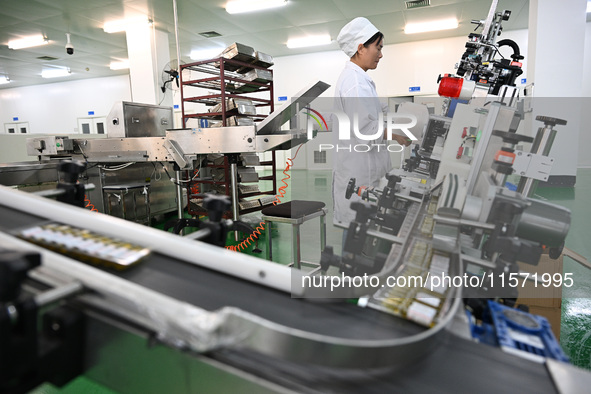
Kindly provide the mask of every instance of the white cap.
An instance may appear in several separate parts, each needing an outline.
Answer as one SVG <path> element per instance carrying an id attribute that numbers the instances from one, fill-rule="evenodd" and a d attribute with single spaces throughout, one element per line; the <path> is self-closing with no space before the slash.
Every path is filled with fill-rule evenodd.
<path id="1" fill-rule="evenodd" d="M 337 41 L 340 47 L 348 57 L 354 56 L 357 51 L 359 44 L 363 44 L 380 31 L 370 22 L 370 21 L 363 17 L 357 17 L 342 28 L 337 38 Z"/>

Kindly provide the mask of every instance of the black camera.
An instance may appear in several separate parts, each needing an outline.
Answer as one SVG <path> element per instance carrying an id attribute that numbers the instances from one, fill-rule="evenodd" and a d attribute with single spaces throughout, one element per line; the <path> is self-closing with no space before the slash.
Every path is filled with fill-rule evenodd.
<path id="1" fill-rule="evenodd" d="M 67 38 L 67 42 L 65 47 L 68 55 L 73 55 L 74 53 L 74 47 L 70 40 L 70 33 L 66 33 Z"/>

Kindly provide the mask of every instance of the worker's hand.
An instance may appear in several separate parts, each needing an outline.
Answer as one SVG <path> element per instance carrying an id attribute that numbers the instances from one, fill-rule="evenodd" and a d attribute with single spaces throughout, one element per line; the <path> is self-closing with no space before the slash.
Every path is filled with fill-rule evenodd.
<path id="1" fill-rule="evenodd" d="M 409 146 L 412 142 L 413 141 L 409 138 L 408 137 L 395 134 L 393 134 L 392 137 L 392 139 L 402 146 Z"/>

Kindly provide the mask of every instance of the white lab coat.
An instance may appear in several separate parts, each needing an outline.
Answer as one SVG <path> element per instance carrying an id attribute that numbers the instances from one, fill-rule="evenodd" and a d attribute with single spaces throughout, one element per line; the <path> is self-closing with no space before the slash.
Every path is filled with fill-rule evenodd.
<path id="1" fill-rule="evenodd" d="M 351 140 L 339 141 L 338 122 L 333 114 L 333 141 L 336 148 L 333 175 L 334 222 L 347 225 L 355 218 L 355 212 L 349 208 L 351 203 L 361 198 L 354 194 L 349 201 L 345 197 L 345 191 L 350 178 L 356 178 L 356 186 L 378 186 L 380 180 L 392 167 L 389 153 L 386 147 L 387 142 L 383 137 L 384 123 L 379 123 L 379 112 L 385 113 L 382 120 L 386 120 L 387 105 L 383 107 L 378 98 L 374 82 L 367 73 L 353 62 L 347 61 L 345 67 L 338 80 L 335 90 L 335 109 L 349 115 L 351 122 Z M 369 141 L 356 138 L 353 129 L 353 115 L 356 111 L 359 115 L 359 133 L 366 135 L 375 135 L 378 128 L 383 131 L 375 140 Z M 367 145 L 373 148 L 367 152 L 354 152 L 354 145 L 364 145 L 360 150 L 365 150 Z M 350 153 L 346 148 L 353 146 Z M 371 145 L 383 144 L 379 147 Z"/>

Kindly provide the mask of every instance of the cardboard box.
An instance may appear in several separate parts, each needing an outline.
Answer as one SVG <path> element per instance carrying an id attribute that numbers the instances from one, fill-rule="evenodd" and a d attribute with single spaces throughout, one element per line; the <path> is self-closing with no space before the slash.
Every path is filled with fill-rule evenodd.
<path id="1" fill-rule="evenodd" d="M 549 322 L 557 341 L 560 341 L 561 316 L 562 294 L 562 287 L 557 287 L 553 285 L 557 282 L 552 282 L 552 286 L 544 287 L 543 284 L 542 275 L 546 273 L 552 275 L 556 273 L 563 274 L 563 258 L 562 254 L 557 260 L 552 260 L 547 254 L 543 254 L 538 265 L 534 266 L 523 263 L 518 263 L 520 270 L 528 272 L 532 275 L 536 274 L 538 279 L 537 284 L 535 282 L 527 281 L 524 287 L 519 286 L 519 297 L 516 303 L 529 306 L 529 312 L 534 315 L 539 315 L 545 317 Z"/>
<path id="2" fill-rule="evenodd" d="M 522 288 L 522 282 L 519 283 L 519 294 L 518 303 L 532 306 L 548 308 L 561 308 L 562 287 L 554 285 L 560 282 L 552 282 L 552 286 L 544 287 L 543 275 L 546 274 L 552 275 L 559 272 L 562 276 L 563 268 L 563 256 L 561 255 L 558 259 L 554 260 L 550 259 L 548 255 L 544 254 L 541 258 L 539 264 L 535 266 L 523 263 L 518 263 L 521 271 L 529 272 L 531 277 L 537 276 L 537 282 L 527 281 Z"/>
<path id="3" fill-rule="evenodd" d="M 561 308 L 548 308 L 544 307 L 530 306 L 530 313 L 534 315 L 538 315 L 546 318 L 550 324 L 555 337 L 557 341 L 560 341 L 561 323 Z"/>

